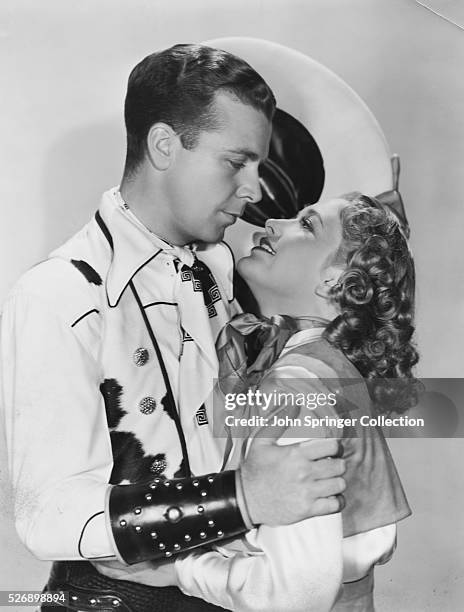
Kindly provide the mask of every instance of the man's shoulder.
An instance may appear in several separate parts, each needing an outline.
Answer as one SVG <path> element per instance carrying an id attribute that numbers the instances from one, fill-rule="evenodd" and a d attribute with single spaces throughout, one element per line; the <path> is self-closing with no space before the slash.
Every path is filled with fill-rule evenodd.
<path id="1" fill-rule="evenodd" d="M 87 311 L 98 308 L 106 274 L 106 270 L 110 256 L 105 253 L 105 249 L 99 238 L 94 226 L 95 222 L 91 221 L 67 241 L 51 253 L 48 258 L 38 263 L 23 274 L 13 287 L 5 301 L 5 307 L 10 303 L 22 304 L 26 308 L 44 307 L 70 323 Z"/>
<path id="2" fill-rule="evenodd" d="M 17 282 L 5 300 L 5 308 L 10 303 L 15 302 L 27 308 L 40 307 L 58 315 L 70 324 L 86 312 L 96 308 L 99 302 L 97 295 L 84 275 L 71 261 L 55 257 L 39 263 L 25 273 Z"/>
<path id="3" fill-rule="evenodd" d="M 31 295 L 56 297 L 60 293 L 67 294 L 81 291 L 85 284 L 85 279 L 82 273 L 80 273 L 77 266 L 69 259 L 57 257 L 51 257 L 38 263 L 24 273 L 18 280 L 12 289 L 11 294 L 27 293 Z"/>
<path id="4" fill-rule="evenodd" d="M 73 321 L 88 310 L 98 309 L 98 305 L 106 297 L 105 283 L 112 256 L 111 249 L 93 215 L 88 222 L 72 236 L 48 255 L 47 259 L 38 263 L 24 273 L 12 288 L 3 303 L 2 310 L 9 309 L 24 311 L 31 309 L 47 309 L 51 314 L 55 314 L 66 321 Z"/>

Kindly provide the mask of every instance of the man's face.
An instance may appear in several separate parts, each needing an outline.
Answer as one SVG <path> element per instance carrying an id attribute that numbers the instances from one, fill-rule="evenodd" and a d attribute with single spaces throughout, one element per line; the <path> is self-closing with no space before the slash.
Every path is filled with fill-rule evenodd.
<path id="1" fill-rule="evenodd" d="M 201 131 L 195 148 L 190 151 L 178 145 L 163 186 L 167 206 L 166 211 L 169 221 L 169 239 L 176 244 L 181 245 L 196 241 L 214 243 L 222 240 L 225 229 L 240 217 L 247 203 L 261 200 L 258 170 L 259 164 L 267 157 L 272 127 L 265 115 L 224 92 L 216 95 L 216 110 L 218 126 L 214 131 Z"/>

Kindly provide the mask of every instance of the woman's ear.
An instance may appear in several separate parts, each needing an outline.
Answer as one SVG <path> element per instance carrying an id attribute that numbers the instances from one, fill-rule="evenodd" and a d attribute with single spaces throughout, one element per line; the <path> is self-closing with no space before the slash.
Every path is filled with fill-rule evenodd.
<path id="1" fill-rule="evenodd" d="M 321 275 L 321 282 L 317 286 L 315 290 L 315 294 L 325 299 L 329 299 L 332 290 L 337 284 L 340 277 L 343 271 L 341 268 L 334 266 L 327 266 Z"/>
<path id="2" fill-rule="evenodd" d="M 172 162 L 175 146 L 179 137 L 170 126 L 164 123 L 155 123 L 150 129 L 147 138 L 147 154 L 153 166 L 158 170 L 163 171 L 168 169 Z"/>

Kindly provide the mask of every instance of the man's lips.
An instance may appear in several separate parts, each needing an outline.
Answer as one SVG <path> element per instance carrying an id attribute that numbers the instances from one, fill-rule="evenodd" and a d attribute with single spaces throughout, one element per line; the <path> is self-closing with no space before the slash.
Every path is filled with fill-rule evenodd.
<path id="1" fill-rule="evenodd" d="M 224 211 L 221 212 L 228 218 L 228 225 L 231 225 L 235 223 L 239 217 L 239 215 L 238 215 Z"/>

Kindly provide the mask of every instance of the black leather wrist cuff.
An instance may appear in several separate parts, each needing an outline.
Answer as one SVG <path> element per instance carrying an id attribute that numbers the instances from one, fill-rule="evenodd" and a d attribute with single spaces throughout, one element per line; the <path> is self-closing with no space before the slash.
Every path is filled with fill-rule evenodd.
<path id="1" fill-rule="evenodd" d="M 128 564 L 149 560 L 164 558 L 219 540 L 241 534 L 247 530 L 237 504 L 234 471 L 227 471 L 219 473 L 196 477 L 167 480 L 157 478 L 149 483 L 126 485 L 116 485 L 111 489 L 109 499 L 109 511 L 114 540 L 121 558 Z"/>

